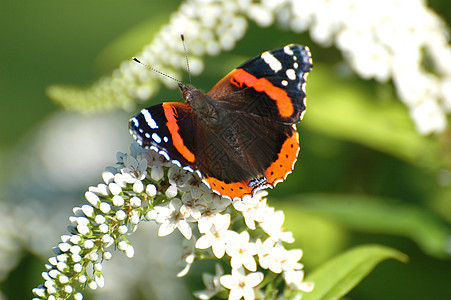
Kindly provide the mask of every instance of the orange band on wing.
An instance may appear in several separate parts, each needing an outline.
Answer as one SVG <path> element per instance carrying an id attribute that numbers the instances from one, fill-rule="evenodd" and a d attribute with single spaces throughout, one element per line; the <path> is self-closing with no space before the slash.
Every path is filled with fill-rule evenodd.
<path id="1" fill-rule="evenodd" d="M 293 131 L 291 136 L 286 139 L 281 148 L 276 161 L 271 164 L 266 170 L 265 173 L 266 181 L 261 184 L 249 186 L 249 181 L 235 182 L 227 183 L 213 177 L 203 177 L 204 181 L 209 184 L 210 188 L 224 196 L 228 196 L 232 199 L 238 198 L 242 199 L 246 195 L 252 195 L 255 191 L 265 187 L 273 187 L 278 183 L 284 180 L 288 174 L 292 171 L 300 149 L 299 145 L 298 134 L 293 124 Z"/>
<path id="2" fill-rule="evenodd" d="M 235 69 L 232 73 L 231 83 L 238 87 L 242 87 L 244 83 L 247 87 L 252 87 L 258 92 L 265 92 L 271 99 L 275 101 L 280 114 L 283 117 L 288 117 L 292 116 L 294 112 L 294 108 L 290 98 L 287 94 L 286 91 L 281 88 L 274 86 L 270 81 L 265 78 L 258 78 L 249 73 L 242 69 Z"/>
<path id="3" fill-rule="evenodd" d="M 162 105 L 164 110 L 165 116 L 168 122 L 167 121 L 166 125 L 171 135 L 174 147 L 179 151 L 186 160 L 192 163 L 195 161 L 195 156 L 185 145 L 181 136 L 180 137 L 179 128 L 176 117 L 177 115 L 177 110 L 170 105 L 163 103 Z"/>
<path id="4" fill-rule="evenodd" d="M 205 177 L 204 179 L 210 186 L 210 188 L 216 191 L 222 195 L 230 197 L 232 200 L 236 198 L 243 198 L 244 195 L 250 195 L 256 187 L 249 187 L 246 182 L 237 182 L 225 183 L 225 182 L 212 177 Z"/>
<path id="5" fill-rule="evenodd" d="M 279 182 L 283 181 L 289 173 L 293 170 L 294 164 L 296 162 L 299 151 L 300 150 L 297 131 L 294 131 L 291 137 L 288 138 L 283 144 L 279 153 L 277 160 L 270 165 L 265 172 L 265 175 L 267 179 L 267 183 L 271 184 L 273 187 Z"/>

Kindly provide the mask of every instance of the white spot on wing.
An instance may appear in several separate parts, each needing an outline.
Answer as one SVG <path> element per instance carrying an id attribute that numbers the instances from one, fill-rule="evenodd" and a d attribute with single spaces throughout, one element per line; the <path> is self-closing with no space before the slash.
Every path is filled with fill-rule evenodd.
<path id="1" fill-rule="evenodd" d="M 211 188 L 211 187 L 209 183 L 204 179 L 202 179 L 202 181 L 210 190 Z M 219 195 L 220 194 L 216 191 L 214 190 L 212 191 Z M 199 177 L 201 177 L 202 178 L 200 174 Z"/>
<path id="2" fill-rule="evenodd" d="M 302 111 L 300 116 L 300 120 L 302 120 L 305 114 L 306 110 L 305 110 L 303 111 Z"/>
<path id="3" fill-rule="evenodd" d="M 169 137 L 165 136 L 164 135 L 163 140 L 166 144 L 168 142 L 168 138 Z"/>
<path id="4" fill-rule="evenodd" d="M 288 85 L 288 81 L 286 80 L 282 80 L 282 82 L 281 82 L 283 86 L 287 86 Z"/>
<path id="5" fill-rule="evenodd" d="M 270 53 L 269 52 L 265 52 L 261 54 L 261 58 L 265 61 L 274 72 L 277 72 L 281 70 L 282 69 L 282 65 L 279 60 Z"/>
<path id="6" fill-rule="evenodd" d="M 160 137 L 157 133 L 153 133 L 152 135 L 152 139 L 157 143 L 161 143 L 161 141 L 162 141 Z"/>
<path id="7" fill-rule="evenodd" d="M 150 128 L 154 129 L 158 129 L 159 128 L 157 124 L 153 118 L 152 117 L 150 113 L 147 109 L 143 109 L 141 112 L 143 115 L 146 121 Z"/>
<path id="8" fill-rule="evenodd" d="M 291 80 L 295 80 L 296 78 L 296 74 L 294 70 L 292 69 L 288 69 L 286 72 L 287 77 Z"/>
<path id="9" fill-rule="evenodd" d="M 284 52 L 289 55 L 293 55 L 294 53 L 290 47 L 289 45 L 288 45 L 284 47 Z"/>
<path id="10" fill-rule="evenodd" d="M 190 166 L 187 166 L 183 167 L 183 169 L 189 171 L 190 172 L 194 172 L 194 171 Z"/>

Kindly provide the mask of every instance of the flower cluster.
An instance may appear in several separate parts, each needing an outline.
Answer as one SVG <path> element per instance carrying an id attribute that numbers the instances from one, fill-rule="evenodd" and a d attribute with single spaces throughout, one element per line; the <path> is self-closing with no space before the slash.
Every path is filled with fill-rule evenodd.
<path id="1" fill-rule="evenodd" d="M 185 34 L 189 46 L 191 71 L 195 75 L 203 70 L 202 55 L 218 55 L 222 51 L 234 48 L 236 41 L 243 37 L 247 28 L 247 19 L 252 19 L 258 26 L 267 27 L 277 21 L 282 26 L 295 32 L 310 31 L 311 38 L 317 43 L 328 46 L 334 43 L 357 74 L 365 79 L 374 78 L 382 82 L 392 79 L 400 98 L 408 108 L 419 132 L 425 134 L 443 131 L 447 125 L 446 115 L 451 112 L 451 48 L 448 43 L 446 24 L 421 0 L 326 0 L 311 1 L 303 0 L 264 0 L 260 1 L 242 0 L 221 1 L 211 0 L 193 0 L 182 3 L 178 10 L 171 15 L 170 21 L 142 51 L 136 55 L 145 63 L 165 73 L 180 77 L 180 71 L 186 68 L 185 56 L 179 34 Z M 110 108 L 134 108 L 134 100 L 145 101 L 157 92 L 160 79 L 168 86 L 176 87 L 176 82 L 163 76 L 157 76 L 130 60 L 123 62 L 111 77 L 105 77 L 86 90 L 52 85 L 48 90 L 49 96 L 68 108 L 80 110 L 102 110 Z"/>
<path id="2" fill-rule="evenodd" d="M 366 79 L 373 78 L 382 82 L 392 79 L 399 97 L 408 108 L 419 133 L 424 134 L 443 131 L 447 125 L 446 114 L 451 113 L 451 48 L 448 41 L 446 24 L 427 5 L 424 0 L 373 0 L 369 1 L 347 0 L 325 0 L 317 1 L 297 0 L 292 2 L 290 7 L 279 9 L 278 20 L 297 33 L 309 28 L 312 39 L 323 45 L 335 44 L 357 74 Z M 262 1 L 262 5 L 271 10 L 274 4 L 264 4 L 270 1 Z"/>
<path id="3" fill-rule="evenodd" d="M 194 261 L 208 258 L 221 259 L 232 274 L 225 274 L 221 266 L 217 266 L 215 276 L 204 274 L 205 289 L 194 294 L 201 299 L 209 299 L 215 295 L 229 291 L 229 299 L 253 299 L 262 293 L 264 276 L 280 277 L 278 283 L 285 282 L 283 295 L 289 297 L 300 296 L 300 292 L 309 292 L 314 286 L 304 281 L 303 265 L 299 262 L 302 256 L 302 250 L 287 250 L 282 244 L 294 242 L 292 234 L 283 230 L 284 213 L 266 205 L 266 191 L 259 191 L 256 195 L 245 200 L 230 201 L 215 194 L 204 185 L 198 176 L 173 165 L 161 156 L 132 144 L 131 154 L 118 153 L 118 166 L 108 167 L 103 174 L 103 183 L 90 188 L 84 195 L 88 203 L 73 209 L 74 215 L 70 219 L 69 234 L 61 236 L 61 242 L 54 249 L 55 256 L 50 258 L 43 276 L 45 283 L 33 290 L 37 298 L 54 299 L 66 298 L 83 299 L 81 290 L 86 286 L 93 290 L 104 286 L 102 263 L 112 258 L 112 254 L 108 249 L 113 245 L 131 259 L 134 255 L 134 248 L 126 237 L 137 229 L 140 222 L 151 220 L 159 224 L 158 236 L 164 236 L 179 231 L 184 238 L 182 259 L 185 267 L 178 273 L 179 277 L 187 275 Z M 274 285 L 273 292 L 279 287 Z"/>

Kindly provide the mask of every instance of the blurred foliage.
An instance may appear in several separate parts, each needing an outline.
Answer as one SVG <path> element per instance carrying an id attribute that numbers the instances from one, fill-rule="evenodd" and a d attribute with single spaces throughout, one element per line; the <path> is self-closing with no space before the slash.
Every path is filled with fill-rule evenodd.
<path id="1" fill-rule="evenodd" d="M 379 96 L 376 89 L 387 89 L 381 84 L 372 88 L 364 87 L 357 81 L 350 83 L 346 80 L 333 75 L 333 69 L 320 63 L 315 63 L 315 70 L 309 78 L 309 90 L 310 94 L 320 93 L 322 101 L 309 101 L 308 122 L 308 128 L 338 139 L 355 142 L 373 149 L 384 152 L 414 164 L 420 164 L 426 167 L 435 167 L 439 166 L 438 157 L 438 145 L 434 140 L 418 135 L 415 131 L 411 120 L 406 113 L 405 106 L 392 95 L 391 91 Z"/>
<path id="2" fill-rule="evenodd" d="M 407 261 L 407 256 L 397 251 L 386 247 L 374 245 L 361 246 L 347 251 L 347 252 L 336 257 L 311 273 L 305 280 L 315 282 L 315 287 L 314 291 L 303 296 L 303 300 L 326 299 L 337 299 L 342 297 L 367 275 L 376 265 L 382 261 L 390 258 L 405 262 Z"/>
<path id="3" fill-rule="evenodd" d="M 302 261 L 310 280 L 325 273 L 341 279 L 343 286 L 325 284 L 336 295 L 343 295 L 368 273 L 368 277 L 348 295 L 347 299 L 451 299 L 449 276 L 451 268 L 450 252 L 451 190 L 447 171 L 441 168 L 449 167 L 450 135 L 424 137 L 417 134 L 405 108 L 397 99 L 390 85 L 361 80 L 344 67 L 339 53 L 333 48 L 321 48 L 311 42 L 307 34 L 295 34 L 273 27 L 264 29 L 251 24 L 246 35 L 231 52 L 205 58 L 206 70 L 192 81 L 197 87 L 206 90 L 239 63 L 263 51 L 294 42 L 308 45 L 312 50 L 314 66 L 307 85 L 308 105 L 306 116 L 298 127 L 301 135 L 301 153 L 295 171 L 269 195 L 269 204 L 286 212 L 286 228 L 294 232 L 297 243 L 291 246 L 304 249 L 305 255 Z M 19 158 L 23 151 L 14 147 L 41 122 L 60 109 L 45 96 L 44 91 L 51 84 L 89 85 L 102 75 L 107 75 L 123 60 L 133 55 L 150 40 L 160 25 L 168 21 L 169 13 L 178 7 L 179 1 L 165 1 L 164 5 L 149 1 L 57 1 L 34 1 L 26 0 L 2 5 L 0 24 L 4 28 L 1 66 L 0 155 L 13 155 Z M 29 298 L 31 288 L 42 282 L 36 266 L 44 262 L 26 253 L 22 262 L 0 286 L 10 299 Z M 181 99 L 178 91 L 162 89 L 151 103 Z M 377 263 L 389 258 L 405 261 L 405 255 L 383 246 L 365 246 L 348 250 L 354 246 L 377 243 L 399 250 L 410 258 L 408 263 L 386 262 L 370 273 Z M 433 0 L 431 4 L 450 23 L 451 17 L 448 0 Z M 313 293 L 305 299 L 324 299 Z M 349 279 L 355 271 L 360 275 Z"/>
<path id="4" fill-rule="evenodd" d="M 397 201 L 393 199 L 385 199 L 363 195 L 317 194 L 304 194 L 297 197 L 299 205 L 295 206 L 292 204 L 296 201 L 290 201 L 290 204 L 281 206 L 282 209 L 287 212 L 287 228 L 290 223 L 290 216 L 295 221 L 297 212 L 301 209 L 301 213 L 309 215 L 320 215 L 329 221 L 335 222 L 349 230 L 360 232 L 395 235 L 408 238 L 417 243 L 420 248 L 426 253 L 432 256 L 445 259 L 449 257 L 449 252 L 447 252 L 448 239 L 451 234 L 451 229 L 429 212 L 418 206 L 407 204 L 396 203 Z M 295 226 L 289 228 L 296 234 L 297 230 Z"/>

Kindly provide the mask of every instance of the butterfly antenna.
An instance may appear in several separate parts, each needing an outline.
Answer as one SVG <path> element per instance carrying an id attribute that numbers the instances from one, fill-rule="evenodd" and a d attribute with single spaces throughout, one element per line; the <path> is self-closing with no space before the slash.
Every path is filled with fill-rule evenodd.
<path id="1" fill-rule="evenodd" d="M 185 85 L 181 81 L 175 78 L 164 73 L 153 68 L 142 62 L 137 58 L 136 57 L 132 57 L 133 60 L 138 63 L 155 72 L 159 74 L 167 77 L 179 83 L 180 84 Z"/>
<path id="2" fill-rule="evenodd" d="M 188 56 L 184 40 L 184 36 L 185 35 L 181 34 L 181 39 L 183 46 L 186 58 L 187 71 L 188 71 L 189 78 L 190 84 L 192 84 L 191 77 L 190 69 L 189 64 Z"/>

